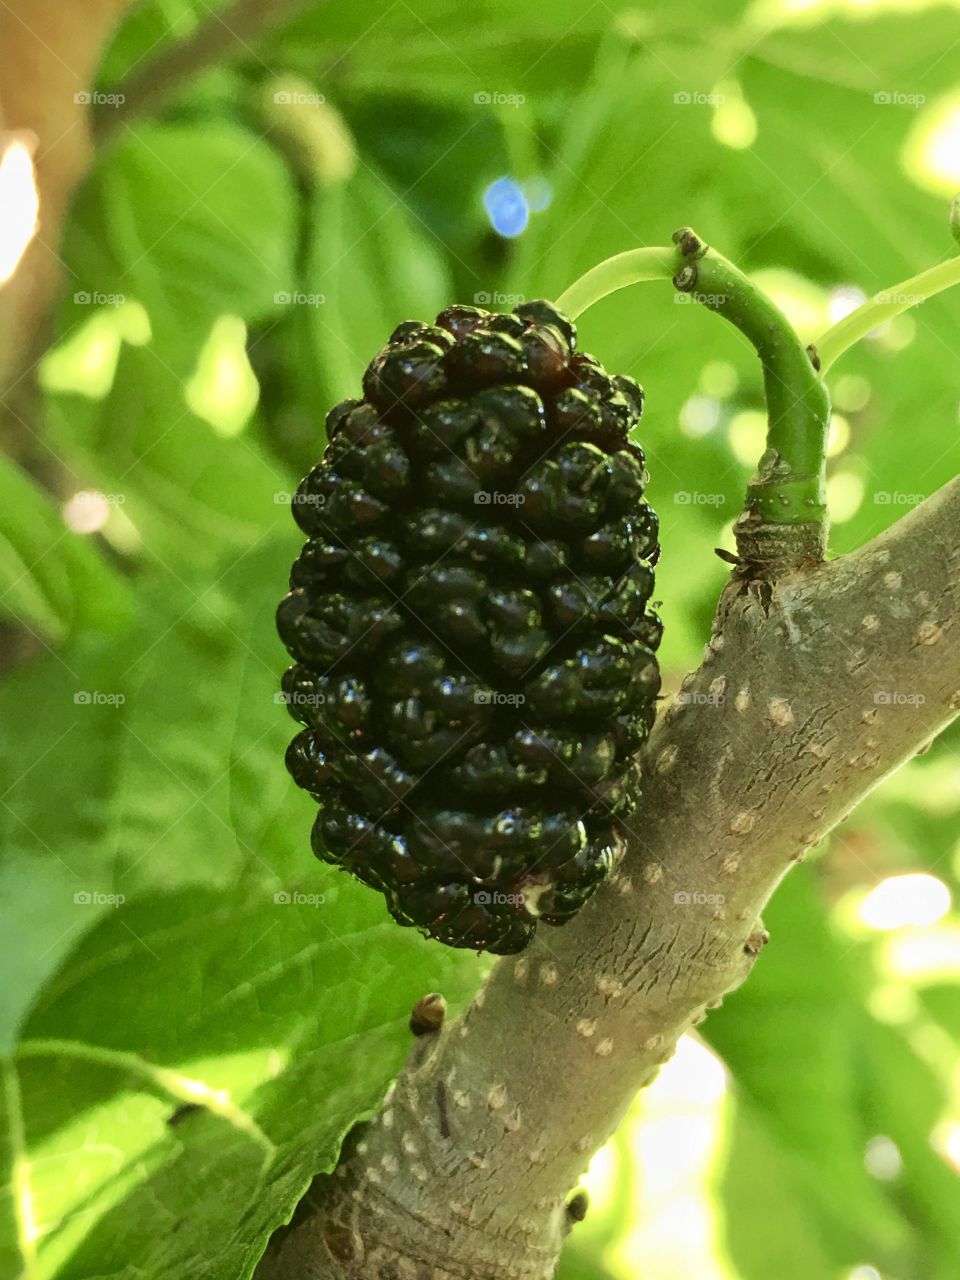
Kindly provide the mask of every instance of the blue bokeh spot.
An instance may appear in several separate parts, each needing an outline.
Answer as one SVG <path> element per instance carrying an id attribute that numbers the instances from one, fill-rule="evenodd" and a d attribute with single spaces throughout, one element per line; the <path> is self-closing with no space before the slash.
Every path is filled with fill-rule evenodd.
<path id="1" fill-rule="evenodd" d="M 529 204 L 521 186 L 514 179 L 503 177 L 496 180 L 487 187 L 483 197 L 484 205 L 494 230 L 503 237 L 512 238 L 519 236 L 527 227 L 530 211 Z"/>

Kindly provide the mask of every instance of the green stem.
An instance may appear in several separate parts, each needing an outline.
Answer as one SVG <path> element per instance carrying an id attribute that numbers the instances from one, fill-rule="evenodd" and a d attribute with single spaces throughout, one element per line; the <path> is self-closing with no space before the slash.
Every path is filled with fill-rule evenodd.
<path id="1" fill-rule="evenodd" d="M 832 366 L 841 355 L 880 325 L 940 292 L 960 283 L 960 257 L 955 257 L 926 270 L 889 289 L 882 291 L 845 317 L 825 333 L 817 345 L 823 371 Z"/>
<path id="2" fill-rule="evenodd" d="M 825 480 L 826 448 L 830 417 L 829 397 L 812 359 L 783 312 L 730 261 L 702 244 L 691 231 L 676 233 L 685 259 L 674 284 L 735 325 L 751 341 L 761 360 L 768 419 L 767 449 L 748 488 L 747 511 L 770 525 L 807 524 L 826 526 Z"/>
<path id="3" fill-rule="evenodd" d="M 662 247 L 651 247 L 629 251 L 610 257 L 587 272 L 556 299 L 557 306 L 567 315 L 575 319 L 596 302 L 621 288 L 637 283 L 660 279 L 672 280 L 678 266 L 677 249 Z"/>
<path id="4" fill-rule="evenodd" d="M 822 545 L 826 522 L 824 483 L 826 444 L 830 414 L 829 397 L 809 353 L 782 312 L 733 264 L 703 244 L 688 227 L 674 235 L 676 249 L 648 248 L 620 254 L 598 265 L 573 284 L 557 300 L 558 307 L 575 317 L 606 295 L 635 282 L 671 277 L 676 288 L 730 321 L 751 341 L 761 359 L 768 414 L 767 450 L 748 489 L 746 520 L 767 525 L 813 525 L 816 545 Z"/>

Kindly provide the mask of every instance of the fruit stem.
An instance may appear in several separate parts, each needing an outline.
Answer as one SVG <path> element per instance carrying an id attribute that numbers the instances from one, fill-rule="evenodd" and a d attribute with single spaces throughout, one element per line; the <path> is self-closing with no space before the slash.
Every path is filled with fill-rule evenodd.
<path id="1" fill-rule="evenodd" d="M 746 509 L 738 524 L 809 525 L 816 528 L 818 544 L 824 539 L 827 517 L 825 497 L 826 444 L 830 417 L 829 395 L 819 376 L 815 350 L 805 348 L 784 314 L 741 270 L 703 243 L 689 227 L 674 233 L 682 264 L 674 277 L 674 285 L 735 325 L 750 340 L 761 360 L 768 420 L 766 450 L 748 487 Z"/>
<path id="2" fill-rule="evenodd" d="M 610 257 L 588 271 L 556 299 L 556 306 L 574 320 L 596 302 L 616 291 L 632 284 L 660 279 L 671 280 L 677 268 L 677 250 L 667 247 L 649 247 L 629 251 Z"/>
<path id="3" fill-rule="evenodd" d="M 749 530 L 758 526 L 806 525 L 802 560 L 821 556 L 827 521 L 824 484 L 826 444 L 830 415 L 829 395 L 817 372 L 816 352 L 805 348 L 782 311 L 733 264 L 704 244 L 690 228 L 683 228 L 674 234 L 675 249 L 646 248 L 614 256 L 585 274 L 557 299 L 557 305 L 575 318 L 601 298 L 631 283 L 669 277 L 681 294 L 688 295 L 733 323 L 751 342 L 761 359 L 768 416 L 767 449 L 748 488 L 746 508 L 737 528 L 742 547 Z M 782 541 L 775 544 L 780 563 L 790 557 Z"/>
<path id="4" fill-rule="evenodd" d="M 823 371 L 832 366 L 841 355 L 880 325 L 934 295 L 960 283 L 960 256 L 947 260 L 885 290 L 879 292 L 828 330 L 817 344 Z"/>

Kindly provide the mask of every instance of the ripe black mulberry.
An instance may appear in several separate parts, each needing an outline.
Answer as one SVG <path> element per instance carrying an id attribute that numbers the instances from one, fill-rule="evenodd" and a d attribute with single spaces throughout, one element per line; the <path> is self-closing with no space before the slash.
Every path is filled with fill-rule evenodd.
<path id="1" fill-rule="evenodd" d="M 637 753 L 652 725 L 660 679 L 656 659 L 662 623 L 649 606 L 659 549 L 657 517 L 643 497 L 646 480 L 643 452 L 629 436 L 642 415 L 643 391 L 631 377 L 607 374 L 594 357 L 577 351 L 575 325 L 547 302 L 532 300 L 503 315 L 468 306 L 450 306 L 431 325 L 409 320 L 398 327 L 363 375 L 363 398 L 344 401 L 327 414 L 327 451 L 297 489 L 292 513 L 307 539 L 278 612 L 278 630 L 295 662 L 282 681 L 288 709 L 303 726 L 286 753 L 289 772 L 321 804 L 311 837 L 315 854 L 383 893 L 393 918 L 450 945 L 506 954 L 524 949 L 539 922 L 559 926 L 577 912 L 617 860 L 620 829 L 640 795 Z"/>

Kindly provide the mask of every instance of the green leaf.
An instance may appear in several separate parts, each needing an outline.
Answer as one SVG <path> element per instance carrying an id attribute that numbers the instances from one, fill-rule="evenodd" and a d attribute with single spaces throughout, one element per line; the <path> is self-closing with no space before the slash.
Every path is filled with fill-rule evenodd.
<path id="1" fill-rule="evenodd" d="M 613 1164 L 613 1171 L 601 1197 L 590 1196 L 585 1220 L 574 1225 L 563 1247 L 556 1280 L 622 1280 L 625 1264 L 602 1266 L 602 1260 L 629 1252 L 626 1246 L 642 1201 L 642 1173 L 630 1143 L 639 1117 L 643 1115 L 644 1095 L 639 1095 L 621 1125 L 608 1142 L 606 1154 Z"/>
<path id="2" fill-rule="evenodd" d="M 753 1131 L 742 1138 L 749 1146 L 763 1142 L 784 1152 L 784 1178 L 804 1200 L 803 1213 L 816 1221 L 818 1238 L 835 1263 L 851 1265 L 868 1255 L 881 1264 L 897 1256 L 909 1236 L 904 1223 L 864 1166 L 864 1151 L 871 1134 L 864 1126 L 857 1092 L 862 1023 L 858 983 L 850 974 L 851 962 L 831 928 L 816 886 L 816 868 L 811 864 L 793 872 L 768 909 L 765 919 L 772 938 L 749 980 L 704 1027 L 709 1041 L 724 1057 L 753 1116 Z M 800 1278 L 812 1273 L 798 1264 L 792 1272 L 785 1272 L 778 1261 L 781 1247 L 775 1233 L 755 1237 L 747 1257 L 736 1251 L 748 1242 L 749 1225 L 730 1236 L 735 1258 L 749 1280 L 768 1273 Z M 756 1213 L 748 1180 L 739 1175 L 727 1181 L 729 1221 L 752 1223 Z M 762 1125 L 768 1131 L 763 1139 L 755 1131 Z M 763 1261 L 766 1246 L 777 1250 Z"/>
<path id="3" fill-rule="evenodd" d="M 960 1046 L 960 1001 L 955 983 L 940 982 L 921 987 L 917 991 L 917 995 L 925 1012 L 951 1035 Z"/>
<path id="4" fill-rule="evenodd" d="M 880 1134 L 896 1143 L 903 1167 L 892 1188 L 916 1228 L 913 1257 L 903 1263 L 901 1273 L 928 1276 L 933 1280 L 952 1280 L 960 1268 L 960 1224 L 955 1210 L 960 1194 L 960 1177 L 933 1148 L 931 1138 L 947 1107 L 951 1076 L 945 1061 L 939 1071 L 924 1061 L 911 1043 L 909 1031 L 864 1018 L 861 1073 L 864 1113 L 870 1134 Z"/>
<path id="5" fill-rule="evenodd" d="M 0 1053 L 11 1048 L 42 987 L 81 939 L 111 909 L 108 900 L 118 889 L 109 825 L 109 808 L 127 732 L 124 726 L 131 684 L 127 671 L 137 633 L 123 636 L 131 649 L 119 648 L 92 632 L 79 632 L 58 653 L 52 650 L 8 676 L 0 690 L 0 720 L 18 731 L 0 736 L 0 775 L 5 779 L 0 804 L 0 840 L 6 856 L 0 861 L 0 910 L 5 924 L 0 934 L 0 970 L 7 976 L 0 988 Z M 151 643 L 139 632 L 144 649 Z"/>
<path id="6" fill-rule="evenodd" d="M 540 165 L 533 114 L 527 107 L 499 110 L 482 107 L 462 92 L 453 103 L 412 93 L 392 95 L 372 88 L 352 96 L 343 106 L 361 153 L 370 157 L 390 182 L 394 196 L 411 215 L 407 222 L 444 254 L 454 278 L 457 300 L 470 303 L 477 293 L 495 294 L 502 283 L 503 267 L 496 249 L 489 243 L 489 220 L 482 203 L 482 193 L 491 182 L 512 171 L 520 178 L 535 177 Z M 410 182 L 411 166 L 425 153 L 432 156 L 428 179 L 415 183 Z M 396 122 L 390 131 L 381 126 L 386 113 Z"/>
<path id="7" fill-rule="evenodd" d="M 904 169 L 904 148 L 918 121 L 954 83 L 950 7 L 809 6 L 793 15 L 746 5 L 544 6 L 428 4 L 369 14 L 360 6 L 309 6 L 291 26 L 268 31 L 242 66 L 214 67 L 183 90 L 167 122 L 117 132 L 80 196 L 66 236 L 68 326 L 92 314 L 75 291 L 142 297 L 154 327 L 151 346 L 123 350 L 113 391 L 105 404 L 58 396 L 46 432 L 81 486 L 121 495 L 136 626 L 106 634 L 125 609 L 97 568 L 75 564 L 53 501 L 0 477 L 0 562 L 11 611 L 56 648 L 15 673 L 0 694 L 0 841 L 0 1051 L 11 1050 L 26 1021 L 34 1047 L 3 1064 L 0 1159 L 16 1194 L 0 1198 L 0 1275 L 19 1276 L 34 1248 L 33 1280 L 246 1276 L 269 1228 L 287 1216 L 313 1171 L 331 1160 L 341 1133 L 372 1105 L 404 1052 L 406 1006 L 437 985 L 457 1004 L 479 969 L 388 924 L 380 900 L 310 859 L 311 802 L 288 783 L 279 760 L 293 727 L 272 700 L 283 657 L 269 618 L 293 551 L 289 513 L 273 498 L 293 485 L 277 454 L 304 468 L 319 456 L 323 413 L 336 398 L 357 393 L 363 369 L 397 321 L 482 292 L 553 296 L 605 255 L 666 239 L 686 222 L 748 270 L 777 267 L 800 274 L 815 297 L 849 282 L 872 294 L 953 251 L 942 198 L 919 189 Z M 879 1027 L 865 1016 L 873 952 L 833 936 L 811 890 L 793 875 L 768 915 L 774 939 L 746 988 L 706 1025 L 737 1077 L 721 1196 L 740 1280 L 832 1276 L 867 1261 L 898 1280 L 957 1276 L 956 1177 L 929 1145 L 930 1130 L 947 1119 L 956 987 L 918 992 L 935 1026 Z M 662 524 L 666 675 L 696 662 L 726 568 L 717 561 L 754 460 L 735 448 L 735 415 L 761 406 L 755 356 L 703 308 L 676 306 L 666 283 L 608 298 L 581 320 L 581 346 L 645 383 L 649 408 L 640 431 Z M 835 551 L 860 544 L 957 471 L 956 368 L 949 351 L 960 302 L 947 294 L 913 313 L 916 339 L 897 353 L 868 340 L 829 379 L 851 435 L 830 473 L 864 485 L 861 504 L 833 529 Z M 342 190 L 303 197 L 270 144 L 235 123 L 265 65 L 299 71 L 344 112 L 358 140 L 359 172 Z M 952 851 L 948 758 L 931 777 L 937 749 L 895 790 L 879 789 L 832 855 L 844 884 L 943 859 Z M 214 321 L 228 311 L 255 325 L 252 359 L 271 353 L 258 419 L 230 439 L 188 413 L 182 390 Z M 125 18 L 100 78 L 110 88 L 213 17 L 220 1 L 145 0 Z M 477 198 L 491 176 L 546 176 L 554 198 L 517 242 L 493 237 Z M 591 1217 L 571 1236 L 564 1273 L 598 1276 L 607 1242 L 627 1236 L 643 1202 L 625 1195 L 607 1222 Z M 757 140 L 738 150 L 713 136 L 714 110 L 673 97 L 741 92 L 757 122 Z M 898 1144 L 904 1168 L 890 1183 L 874 1183 L 861 1167 L 866 1142 L 882 1133 Z M 233 1104 L 184 1110 L 191 1088 L 180 1076 L 228 1090 Z M 927 95 L 920 110 L 874 103 L 883 89 Z M 690 428 L 690 397 L 712 401 L 713 425 Z M 273 903 L 274 892 L 324 893 L 323 906 Z M 274 306 L 274 293 L 324 294 L 323 305 Z M 75 703 L 81 691 L 126 697 L 125 704 Z M 710 365 L 725 363 L 726 391 L 708 390 Z M 524 100 L 518 107 L 474 100 L 497 93 Z"/>
<path id="8" fill-rule="evenodd" d="M 64 851 L 92 901 L 74 901 L 72 886 L 31 875 L 5 881 L 11 914 L 24 913 L 24 928 L 0 937 L 0 967 L 16 975 L 25 1029 L 7 1074 L 5 1129 L 23 1151 L 0 1145 L 6 1173 L 20 1177 L 17 1213 L 0 1219 L 2 1273 L 16 1275 L 25 1265 L 18 1240 L 36 1234 L 35 1280 L 234 1279 L 248 1277 L 271 1232 L 287 1219 L 315 1173 L 332 1165 L 345 1130 L 373 1109 L 408 1049 L 407 1011 L 426 990 L 443 990 L 455 1010 L 473 990 L 483 969 L 475 957 L 433 945 L 390 921 L 381 897 L 311 856 L 308 837 L 315 806 L 286 779 L 281 753 L 295 728 L 275 695 L 284 660 L 271 617 L 292 549 L 274 543 L 229 565 L 216 591 L 180 613 L 185 597 L 152 587 L 146 595 L 152 619 L 130 645 L 126 700 L 99 765 L 81 784 L 112 797 L 95 811 L 108 824 L 89 863 L 79 855 L 92 837 L 72 803 L 58 808 L 29 854 L 44 876 Z M 49 771 L 40 763 L 25 776 L 13 802 L 26 817 L 49 795 Z M 26 926 L 45 894 L 60 916 L 37 936 Z M 45 721 L 47 733 L 61 731 L 63 706 Z M 43 957 L 53 938 L 57 945 L 52 963 Z"/>
<path id="9" fill-rule="evenodd" d="M 723 1171 L 717 1187 L 725 1208 L 724 1233 L 726 1248 L 735 1263 L 737 1276 L 744 1280 L 763 1280 L 774 1275 L 780 1280 L 803 1280 L 840 1275 L 841 1261 L 822 1229 L 822 1216 L 809 1198 L 809 1178 L 790 1149 L 785 1149 L 766 1115 L 747 1098 L 735 1102 L 725 1147 Z"/>
<path id="10" fill-rule="evenodd" d="M 432 239 L 405 209 L 401 196 L 376 172 L 364 167 L 345 185 L 316 194 L 310 219 L 311 233 L 306 269 L 306 292 L 324 298 L 323 304 L 301 308 L 313 352 L 314 394 L 319 404 L 330 405 L 345 397 L 358 394 L 362 372 L 398 322 L 408 318 L 431 318 L 451 300 L 449 277 L 438 240 Z"/>
<path id="11" fill-rule="evenodd" d="M 188 38 L 204 18 L 228 4 L 230 0 L 147 0 L 130 10 L 120 25 L 105 55 L 99 74 L 100 81 L 107 85 L 115 85 L 126 75 L 134 76 L 143 71 L 149 61 L 171 46 Z"/>
<path id="12" fill-rule="evenodd" d="M 229 122 L 213 121 L 201 124 L 144 124 L 127 133 L 102 154 L 74 206 L 65 237 L 64 256 L 72 275 L 73 305 L 66 303 L 65 322 L 70 326 L 89 314 L 89 304 L 131 297 L 146 306 L 162 358 L 181 370 L 189 367 L 215 318 L 227 312 L 249 320 L 276 314 L 275 294 L 292 289 L 297 216 L 295 188 L 284 162 L 262 139 Z"/>
<path id="13" fill-rule="evenodd" d="M 125 624 L 129 617 L 129 594 L 120 577 L 111 569 L 89 537 L 75 533 L 67 527 L 51 496 L 9 459 L 0 457 L 0 613 L 52 640 L 59 640 L 74 626 L 88 626 L 109 631 Z"/>
<path id="14" fill-rule="evenodd" d="M 319 906 L 276 903 L 274 887 L 253 876 L 215 895 L 199 890 L 130 901 L 114 911 L 72 954 L 31 1019 L 17 1057 L 31 1185 L 42 1229 L 39 1275 L 78 1280 L 94 1275 L 132 1275 L 132 1258 L 141 1275 L 231 1280 L 247 1275 L 270 1232 L 286 1220 L 314 1174 L 333 1163 L 342 1134 L 374 1106 L 409 1046 L 404 1014 L 425 990 L 441 987 L 457 1002 L 469 991 L 471 965 L 396 929 L 375 897 L 331 870 L 317 867 L 302 876 L 301 898 L 321 900 Z M 145 1241 L 142 1226 L 148 1205 L 158 1229 Z M 199 1104 L 201 1112 L 176 1116 L 183 1104 Z"/>
<path id="15" fill-rule="evenodd" d="M 290 527 L 287 496 L 294 482 L 258 443 L 244 434 L 225 437 L 188 410 L 182 381 L 153 346 L 122 345 L 112 392 L 99 404 L 76 395 L 59 395 L 49 398 L 51 428 L 60 447 L 105 491 L 123 496 L 123 512 L 135 527 L 145 554 L 166 563 L 178 562 L 180 579 L 209 571 L 229 547 L 243 548 L 272 531 Z"/>
<path id="16" fill-rule="evenodd" d="M 454 11 L 441 0 L 430 0 L 417 6 L 415 19 L 402 7 L 382 11 L 372 23 L 364 10 L 341 6 L 327 10 L 315 4 L 264 43 L 263 52 L 267 60 L 280 54 L 321 73 L 346 77 L 351 85 L 373 93 L 389 87 L 454 104 L 473 103 L 475 94 L 522 94 L 530 104 L 550 95 L 570 106 L 571 86 L 581 84 L 589 70 L 598 40 L 613 27 L 633 32 L 638 40 L 658 45 L 672 58 L 674 41 L 686 41 L 694 31 L 708 49 L 721 41 L 746 5 L 746 0 L 732 0 L 723 10 L 723 23 L 714 25 L 717 10 L 706 0 L 690 0 L 681 13 L 671 6 L 584 6 L 575 0 L 559 0 L 547 7 L 516 8 L 489 2 Z M 343 48 L 352 49 L 349 61 L 343 59 Z M 479 109 L 492 109 L 481 101 Z"/>
<path id="17" fill-rule="evenodd" d="M 360 395 L 364 370 L 399 321 L 409 318 L 432 319 L 453 297 L 450 273 L 439 242 L 406 207 L 401 193 L 366 163 L 346 184 L 311 194 L 303 270 L 282 321 L 264 328 L 252 338 L 251 353 L 261 384 L 261 424 L 273 447 L 290 457 L 301 475 L 322 453 L 324 414 L 340 399 Z"/>
<path id="18" fill-rule="evenodd" d="M 591 1242 L 582 1242 L 575 1237 L 564 1246 L 555 1280 L 616 1280 L 610 1271 L 597 1262 L 597 1247 Z"/>

